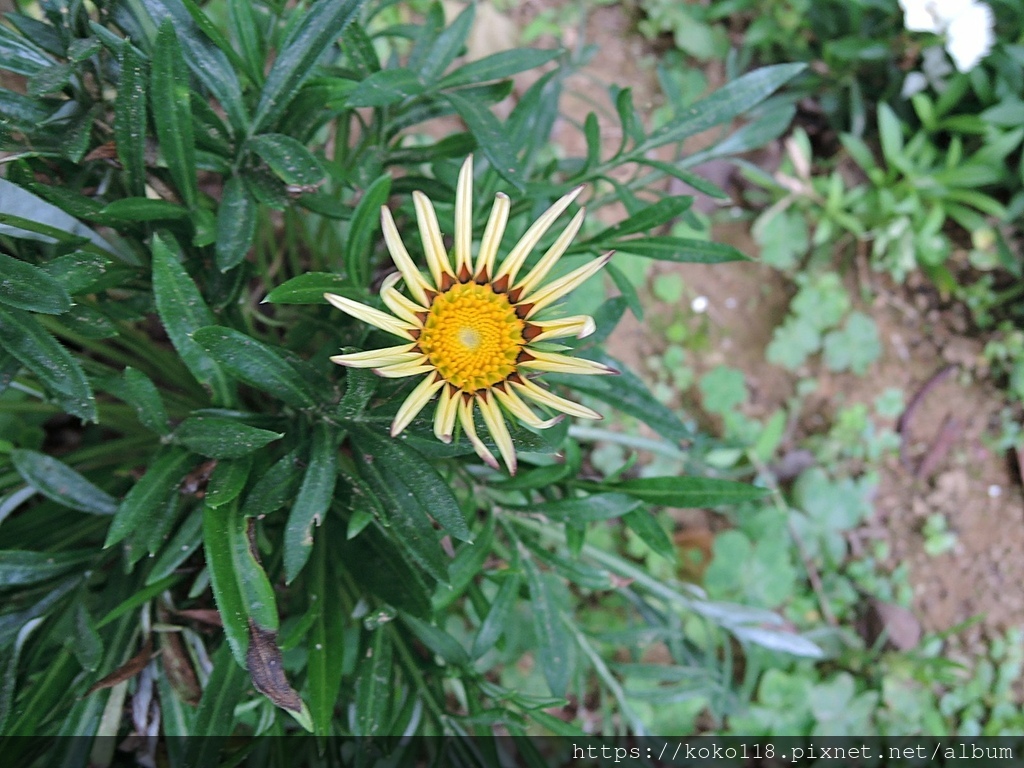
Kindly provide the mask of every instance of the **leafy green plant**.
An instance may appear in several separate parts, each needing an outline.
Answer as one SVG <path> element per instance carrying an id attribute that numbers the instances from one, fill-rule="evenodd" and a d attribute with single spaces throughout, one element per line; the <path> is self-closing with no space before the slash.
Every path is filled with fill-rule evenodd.
<path id="1" fill-rule="evenodd" d="M 339 349 L 376 350 L 387 341 L 327 306 L 324 294 L 381 322 L 372 305 L 392 298 L 378 219 L 385 205 L 401 233 L 425 225 L 424 247 L 408 236 L 407 281 L 445 252 L 436 231 L 479 232 L 484 222 L 459 218 L 477 202 L 508 191 L 508 238 L 519 237 L 549 204 L 587 183 L 590 208 L 622 202 L 628 217 L 559 246 L 569 271 L 612 249 L 649 259 L 714 263 L 744 258 L 729 246 L 673 235 L 647 235 L 690 207 L 689 196 L 648 197 L 650 180 L 669 175 L 712 189 L 679 163 L 650 160 L 651 151 L 728 122 L 764 100 L 802 68 L 782 66 L 747 74 L 647 132 L 626 90 L 612 89 L 623 140 L 608 154 L 593 114 L 585 121 L 586 156 L 557 158 L 547 149 L 563 83 L 577 62 L 559 50 L 516 49 L 469 62 L 459 59 L 474 18 L 472 5 L 448 23 L 438 3 L 413 25 L 389 3 L 322 0 L 303 6 L 229 1 L 206 9 L 185 0 L 145 0 L 139 3 L 40 4 L 41 17 L 16 14 L 0 30 L 0 67 L 28 79 L 27 89 L 0 88 L 5 177 L 0 180 L 0 417 L 7 428 L 0 449 L 0 644 L 7 656 L 0 683 L 0 732 L 113 736 L 157 727 L 169 736 L 282 735 L 304 729 L 321 736 L 398 736 L 402 734 L 581 733 L 579 726 L 546 711 L 596 696 L 602 731 L 643 733 L 657 697 L 706 695 L 725 707 L 734 684 L 721 660 L 730 633 L 744 645 L 815 657 L 821 650 L 768 613 L 712 600 L 672 578 L 655 578 L 615 543 L 626 537 L 652 561 L 674 559 L 672 542 L 653 509 L 729 504 L 761 496 L 762 489 L 696 474 L 654 477 L 583 472 L 587 435 L 564 422 L 539 431 L 506 416 L 519 456 L 518 473 L 483 466 L 474 454 L 504 453 L 501 429 L 468 416 L 450 443 L 438 441 L 422 415 L 394 439 L 387 432 L 409 394 L 403 380 L 330 364 Z M 544 381 L 648 424 L 672 449 L 695 433 L 627 371 L 593 382 L 554 371 Z M 579 358 L 622 369 L 600 346 L 635 297 L 629 280 L 610 267 L 622 295 L 580 294 L 563 304 L 566 313 L 594 314 L 597 333 L 569 345 Z M 5 742 L 5 757 L 21 764 L 74 760 L 113 741 Z M 610 657 L 623 647 L 634 660 L 655 640 L 670 650 L 665 690 L 643 691 L 651 670 L 611 666 Z M 213 766 L 224 740 L 167 741 L 171 760 Z M 502 123 L 489 108 L 511 92 L 510 75 L 539 66 L 544 70 Z M 614 602 L 615 632 L 587 624 L 587 604 L 595 594 Z M 459 168 L 470 151 L 477 161 L 469 203 L 456 204 Z M 267 760 L 318 747 L 307 741 L 260 745 Z M 701 623 L 700 643 L 676 635 L 683 620 Z M 434 140 L 422 125 L 439 117 L 453 127 Z M 438 202 L 435 228 L 415 191 Z M 558 239 L 534 229 L 538 254 Z M 515 663 L 528 654 L 535 663 L 523 677 Z M 745 147 L 730 134 L 720 153 Z"/>

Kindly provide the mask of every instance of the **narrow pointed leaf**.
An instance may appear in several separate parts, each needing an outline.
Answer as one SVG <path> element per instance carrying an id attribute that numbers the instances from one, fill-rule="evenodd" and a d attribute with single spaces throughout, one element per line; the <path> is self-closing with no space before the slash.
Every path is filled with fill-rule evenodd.
<path id="1" fill-rule="evenodd" d="M 25 449 L 16 449 L 9 454 L 15 468 L 28 485 L 49 498 L 73 509 L 93 514 L 110 515 L 116 512 L 118 505 L 117 500 L 59 460 L 45 454 Z"/>
<path id="2" fill-rule="evenodd" d="M 71 309 L 71 299 L 64 287 L 44 270 L 26 262 L 0 252 L 0 302 L 19 309 L 46 314 L 61 314 Z"/>
<path id="3" fill-rule="evenodd" d="M 336 483 L 338 470 L 336 441 L 333 429 L 325 423 L 315 425 L 306 472 L 286 525 L 284 543 L 284 562 L 287 582 L 292 582 L 305 565 L 311 553 L 313 542 L 313 528 L 320 525 L 330 505 Z"/>
<path id="4" fill-rule="evenodd" d="M 196 177 L 195 142 L 191 106 L 191 91 L 186 63 L 175 30 L 175 26 L 170 18 L 164 18 L 160 25 L 153 53 L 151 83 L 154 120 L 161 151 L 172 177 L 185 204 L 190 208 L 194 208 L 198 198 L 198 189 Z"/>
<path id="5" fill-rule="evenodd" d="M 270 347 L 238 331 L 219 327 L 205 327 L 194 332 L 192 338 L 221 366 L 235 378 L 272 395 L 284 402 L 298 408 L 312 408 L 318 404 L 317 394 L 305 378 Z"/>
<path id="6" fill-rule="evenodd" d="M 193 376 L 211 391 L 215 403 L 222 405 L 233 404 L 235 396 L 232 386 L 220 365 L 191 336 L 197 329 L 215 324 L 214 316 L 205 303 L 198 289 L 182 265 L 158 235 L 153 237 L 153 286 L 158 312 L 172 343 Z"/>
<path id="7" fill-rule="evenodd" d="M 97 421 L 96 403 L 90 386 L 81 367 L 74 357 L 46 331 L 36 318 L 25 312 L 0 305 L 0 346 L 32 372 L 68 413 L 86 421 Z"/>
<path id="8" fill-rule="evenodd" d="M 249 193 L 240 176 L 233 176 L 225 183 L 220 205 L 217 212 L 215 253 L 217 266 L 223 273 L 239 265 L 251 248 L 256 234 L 258 205 L 256 201 Z"/>
<path id="9" fill-rule="evenodd" d="M 170 448 L 153 460 L 144 474 L 124 498 L 113 517 L 103 548 L 107 548 L 129 537 L 134 541 L 140 536 L 146 536 L 145 532 L 159 526 L 158 521 L 166 512 L 169 499 L 176 493 L 185 475 L 197 460 L 187 451 L 177 448 Z"/>
<path id="10" fill-rule="evenodd" d="M 182 422 L 172 435 L 173 439 L 196 453 L 213 458 L 222 459 L 234 459 L 250 454 L 271 442 L 281 438 L 284 434 L 254 427 L 234 420 L 210 416 L 193 416 Z"/>
<path id="11" fill-rule="evenodd" d="M 145 193 L 146 172 L 144 159 L 147 119 L 148 86 L 144 63 L 132 45 L 124 45 L 119 56 L 120 78 L 115 105 L 114 126 L 117 154 L 125 172 L 128 189 L 132 195 L 142 197 Z"/>
<path id="12" fill-rule="evenodd" d="M 334 44 L 345 28 L 355 17 L 364 0 L 319 0 L 310 6 L 282 46 L 266 78 L 253 120 L 254 131 L 274 126 L 304 81 L 313 73 L 315 65 L 329 47 Z"/>
<path id="13" fill-rule="evenodd" d="M 683 476 L 679 477 L 663 476 L 664 477 L 638 478 L 624 481 L 607 487 L 649 503 L 677 508 L 691 508 L 717 506 L 762 498 L 767 493 L 766 489 L 737 482 L 713 478 Z"/>

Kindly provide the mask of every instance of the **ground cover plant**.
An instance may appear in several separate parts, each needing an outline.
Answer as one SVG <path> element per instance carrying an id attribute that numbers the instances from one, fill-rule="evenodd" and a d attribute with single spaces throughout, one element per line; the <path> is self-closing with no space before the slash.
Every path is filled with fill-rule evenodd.
<path id="1" fill-rule="evenodd" d="M 609 299 L 595 276 L 610 250 L 639 259 L 715 263 L 745 258 L 735 248 L 685 236 L 648 234 L 688 211 L 692 198 L 649 192 L 652 175 L 673 176 L 716 195 L 687 165 L 650 160 L 648 153 L 730 121 L 761 103 L 803 68 L 785 64 L 748 73 L 647 131 L 625 89 L 611 90 L 623 138 L 611 152 L 603 147 L 596 117 L 585 120 L 586 155 L 562 157 L 549 145 L 564 80 L 579 62 L 565 50 L 515 49 L 470 62 L 461 58 L 475 9 L 445 19 L 440 3 L 413 17 L 400 3 L 321 0 L 299 7 L 276 2 L 161 0 L 67 4 L 44 0 L 0 24 L 0 150 L 4 151 L 0 189 L 0 590 L 0 734 L 134 736 L 140 755 L 216 766 L 226 740 L 156 741 L 156 737 L 315 733 L 321 740 L 248 742 L 232 760 L 321 755 L 332 737 L 428 734 L 647 733 L 658 710 L 701 696 L 721 719 L 749 694 L 732 676 L 735 649 L 813 657 L 823 652 L 773 612 L 715 599 L 647 565 L 676 555 L 657 509 L 730 504 L 763 496 L 744 470 L 719 472 L 705 459 L 716 443 L 659 401 L 601 346 L 622 314 L 640 310 L 633 282 L 612 260 L 605 268 L 620 294 Z M 589 460 L 588 433 L 558 417 L 598 413 L 628 413 L 684 457 L 680 473 L 639 476 L 630 461 L 602 472 Z M 109 764 L 117 740 L 6 741 L 3 755 L 20 764 Z M 609 227 L 577 214 L 552 229 L 579 194 L 591 211 L 616 202 L 627 216 Z M 509 95 L 512 74 L 541 68 L 503 122 L 489 108 Z M 721 154 L 751 146 L 750 132 L 724 138 Z M 464 324 L 481 306 L 499 332 Z M 669 653 L 661 664 L 643 661 L 651 644 Z M 542 314 L 588 276 L 590 286 Z"/>
<path id="2" fill-rule="evenodd" d="M 656 394 L 669 404 L 697 397 L 732 449 L 712 456 L 721 468 L 755 464 L 774 493 L 775 509 L 750 504 L 726 513 L 729 530 L 716 531 L 710 546 L 691 532 L 686 540 L 696 558 L 692 573 L 711 594 L 782 610 L 797 626 L 829 627 L 817 640 L 831 654 L 827 663 L 786 662 L 761 676 L 751 709 L 728 720 L 728 732 L 819 735 L 846 733 L 1009 734 L 1019 732 L 1019 630 L 989 631 L 984 642 L 965 646 L 961 637 L 986 620 L 979 608 L 967 623 L 925 635 L 910 609 L 921 609 L 921 578 L 892 556 L 892 534 L 879 534 L 876 508 L 882 479 L 906 459 L 905 415 L 913 411 L 915 391 L 887 385 L 883 347 L 914 331 L 886 321 L 880 308 L 913 292 L 927 295 L 928 318 L 913 313 L 920 327 L 933 328 L 937 308 L 949 312 L 963 336 L 982 340 L 977 353 L 942 363 L 964 381 L 988 378 L 1002 388 L 995 410 L 1007 404 L 979 442 L 994 447 L 989 462 L 999 462 L 1007 448 L 1019 450 L 1020 390 L 1020 180 L 1022 131 L 1013 115 L 1021 102 L 1021 8 L 1012 3 L 816 2 L 674 4 L 642 1 L 638 30 L 678 49 L 660 57 L 659 76 L 665 94 L 678 100 L 686 76 L 668 63 L 672 54 L 716 62 L 733 73 L 755 62 L 802 60 L 810 65 L 788 93 L 802 93 L 794 127 L 771 155 L 755 154 L 743 162 L 734 200 L 742 204 L 717 220 L 744 218 L 763 262 L 785 278 L 772 288 L 787 291 L 787 304 L 755 360 L 721 364 L 709 346 L 706 308 L 720 297 L 697 294 L 678 273 L 657 272 L 650 285 L 652 296 L 671 302 L 661 350 L 646 361 Z M 967 526 L 953 514 L 930 513 L 916 531 L 925 558 L 966 557 L 959 539 Z M 751 418 L 773 365 L 792 381 L 767 413 Z M 900 498 L 904 510 L 930 489 L 925 471 Z M 953 461 L 970 465 L 961 442 L 952 441 Z M 997 499 L 1007 488 L 993 484 L 977 489 Z M 972 25 L 949 17 L 963 11 L 974 15 Z M 822 389 L 834 398 L 820 414 Z"/>

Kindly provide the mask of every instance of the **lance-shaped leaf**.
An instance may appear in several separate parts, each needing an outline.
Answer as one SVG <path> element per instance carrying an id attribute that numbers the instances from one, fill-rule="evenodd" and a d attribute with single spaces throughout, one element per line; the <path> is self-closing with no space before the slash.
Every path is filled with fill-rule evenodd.
<path id="1" fill-rule="evenodd" d="M 307 78 L 313 73 L 315 66 L 329 46 L 335 42 L 345 28 L 354 18 L 365 0 L 319 0 L 311 5 L 282 45 L 266 78 L 253 121 L 254 132 L 274 125 Z"/>
<path id="2" fill-rule="evenodd" d="M 742 502 L 761 498 L 767 493 L 766 489 L 732 481 L 713 478 L 681 476 L 662 476 L 658 477 L 630 479 L 607 487 L 653 504 L 677 508 L 688 508 L 709 507 Z"/>
<path id="3" fill-rule="evenodd" d="M 214 316 L 205 303 L 198 289 L 182 265 L 159 236 L 154 236 L 152 245 L 153 255 L 153 286 L 158 312 L 170 339 L 185 364 L 196 379 L 210 389 L 215 403 L 221 405 L 231 405 L 234 401 L 234 391 L 223 370 L 206 351 L 191 336 L 197 329 L 215 324 Z"/>
<path id="4" fill-rule="evenodd" d="M 95 400 L 90 386 L 78 361 L 50 335 L 37 319 L 24 311 L 0 305 L 0 346 L 32 372 L 67 412 L 86 421 L 97 421 Z"/>
<path id="5" fill-rule="evenodd" d="M 146 172 L 144 156 L 145 148 L 148 87 L 144 63 L 132 45 L 123 45 L 119 56 L 120 78 L 115 105 L 114 127 L 117 153 L 125 172 L 128 189 L 133 196 L 144 196 Z"/>
<path id="6" fill-rule="evenodd" d="M 242 261 L 252 246 L 256 231 L 258 203 L 249 193 L 240 176 L 232 176 L 224 185 L 221 202 L 217 212 L 215 252 L 217 267 L 223 272 L 230 270 Z"/>
<path id="7" fill-rule="evenodd" d="M 25 449 L 16 449 L 10 453 L 15 468 L 28 485 L 49 498 L 73 509 L 93 514 L 109 515 L 116 512 L 118 505 L 117 500 L 59 460 L 45 454 Z"/>
<path id="8" fill-rule="evenodd" d="M 322 422 L 315 425 L 306 471 L 296 499 L 289 516 L 285 531 L 284 558 L 286 580 L 290 583 L 304 567 L 311 553 L 313 544 L 313 528 L 321 524 L 332 500 L 338 472 L 337 450 L 334 429 Z"/>
<path id="9" fill-rule="evenodd" d="M 194 332 L 192 338 L 233 377 L 272 395 L 291 406 L 299 408 L 314 408 L 318 403 L 317 393 L 295 367 L 281 357 L 269 346 L 235 330 L 218 327 L 205 327 Z"/>
<path id="10" fill-rule="evenodd" d="M 19 259 L 0 253 L 0 298 L 0 302 L 19 309 L 46 314 L 60 314 L 68 311 L 71 307 L 71 299 L 64 287 L 55 279 L 42 269 Z"/>
<path id="11" fill-rule="evenodd" d="M 254 427 L 235 420 L 211 416 L 193 416 L 182 422 L 172 435 L 173 439 L 196 453 L 213 458 L 222 459 L 234 459 L 250 454 L 271 442 L 281 438 L 284 434 Z"/>
<path id="12" fill-rule="evenodd" d="M 155 124 L 162 154 L 183 200 L 189 208 L 195 207 L 198 196 L 196 173 L 195 150 L 191 105 L 191 92 L 187 67 L 172 20 L 168 17 L 161 21 L 152 58 L 152 106 Z"/>

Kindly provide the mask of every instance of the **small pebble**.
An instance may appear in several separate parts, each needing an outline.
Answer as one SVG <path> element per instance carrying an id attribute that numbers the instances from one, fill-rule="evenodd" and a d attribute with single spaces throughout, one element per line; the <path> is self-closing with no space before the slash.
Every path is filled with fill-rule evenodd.
<path id="1" fill-rule="evenodd" d="M 697 313 L 702 313 L 706 311 L 709 303 L 707 297 L 703 296 L 697 296 L 692 300 L 691 305 L 692 310 Z"/>

